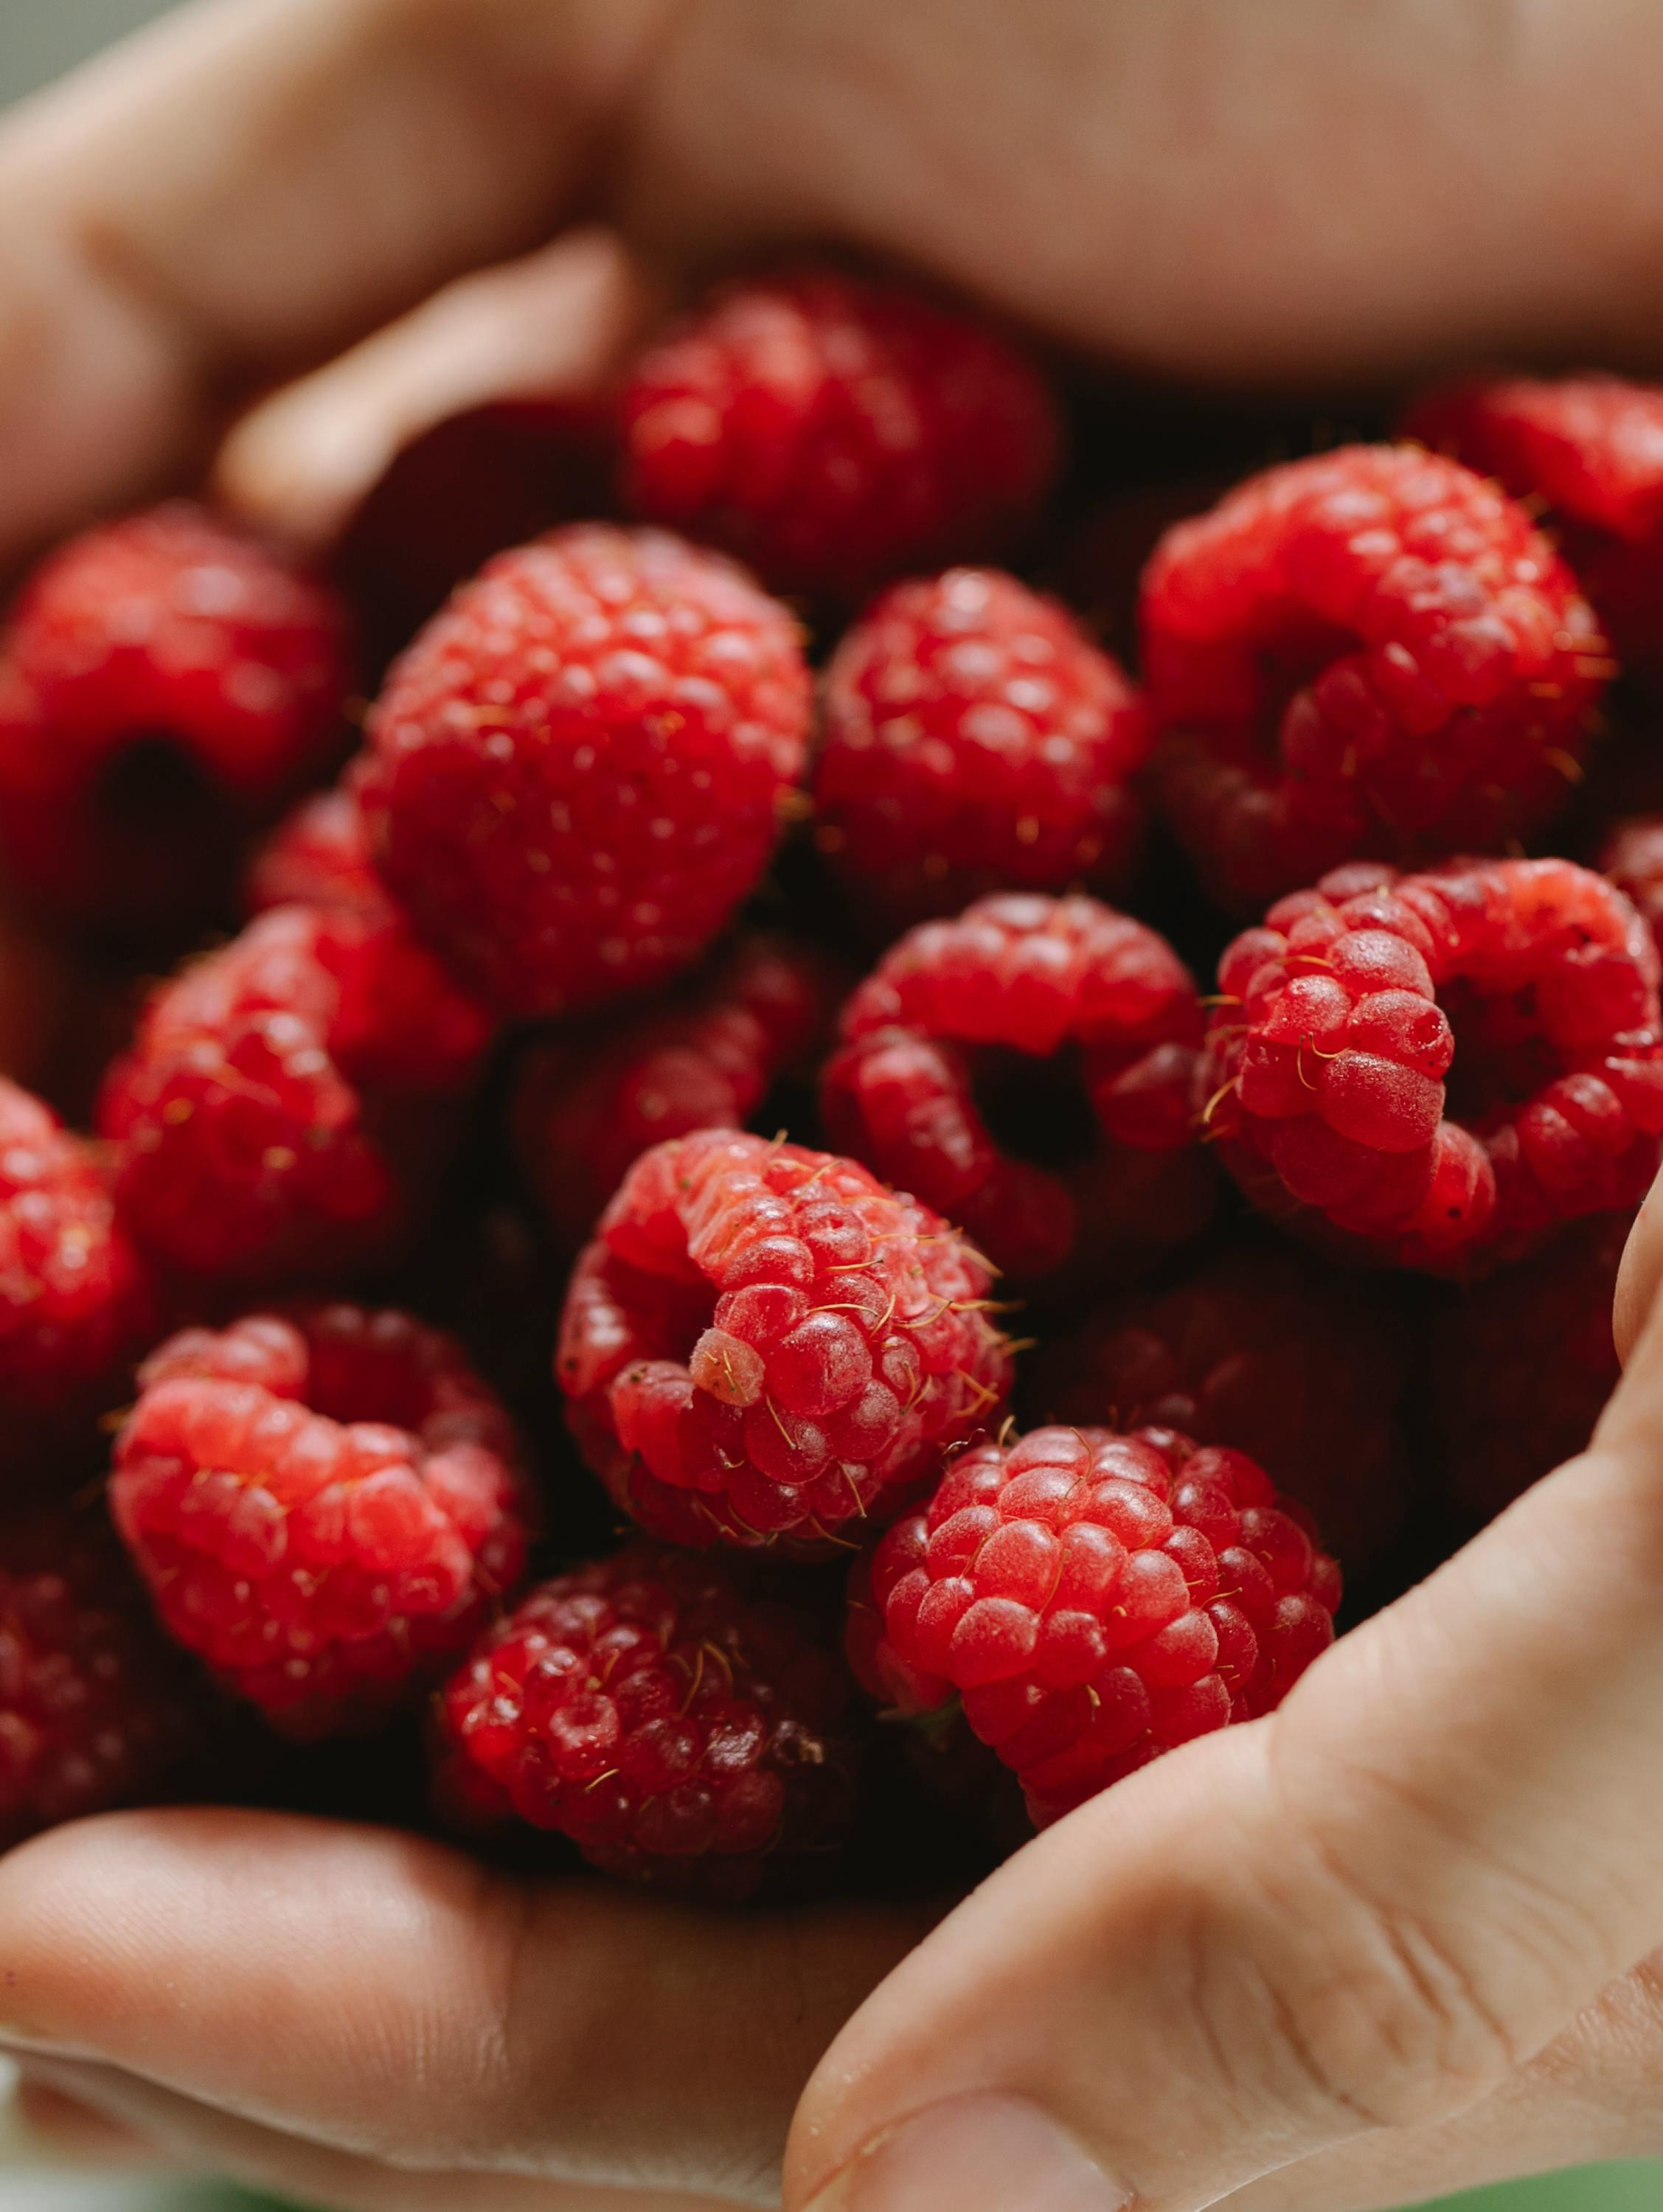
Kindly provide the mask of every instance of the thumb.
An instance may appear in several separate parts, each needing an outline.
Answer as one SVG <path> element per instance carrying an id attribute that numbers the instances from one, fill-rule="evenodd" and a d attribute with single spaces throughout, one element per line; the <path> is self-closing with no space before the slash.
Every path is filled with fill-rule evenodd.
<path id="1" fill-rule="evenodd" d="M 1489 2094 L 1663 1935 L 1663 1767 L 1636 1748 L 1654 1741 L 1663 1680 L 1663 1318 L 1653 1313 L 1591 1450 L 1548 1480 L 1430 1582 L 1334 1647 L 1273 1718 L 1191 1744 L 1087 1805 L 1023 1850 L 901 1964 L 839 2035 L 800 2104 L 786 2172 L 791 2212 L 1192 2212 L 1261 2175 L 1371 2130 L 1454 2118 Z"/>

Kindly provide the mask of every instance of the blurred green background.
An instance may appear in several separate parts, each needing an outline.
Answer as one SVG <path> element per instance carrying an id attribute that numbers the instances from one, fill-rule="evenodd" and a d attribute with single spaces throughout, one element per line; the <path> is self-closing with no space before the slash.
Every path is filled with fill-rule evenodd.
<path id="1" fill-rule="evenodd" d="M 167 0 L 0 0 L 0 105 L 48 81 L 112 40 L 163 11 Z M 0 2165 L 0 2212 L 259 2212 L 268 2201 L 210 2187 L 187 2189 L 175 2182 L 151 2185 L 13 2164 L 10 2179 Z M 1477 2192 L 1451 2202 L 1470 2212 L 1663 2212 L 1663 2165 L 1606 2167 Z"/>

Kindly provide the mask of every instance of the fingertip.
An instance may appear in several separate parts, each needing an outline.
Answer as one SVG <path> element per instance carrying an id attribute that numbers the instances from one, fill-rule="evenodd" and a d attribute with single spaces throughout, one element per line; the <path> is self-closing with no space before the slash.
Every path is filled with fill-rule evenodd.
<path id="1" fill-rule="evenodd" d="M 1647 1194 L 1629 1237 L 1619 1269 L 1613 1308 L 1613 1334 L 1619 1360 L 1627 1364 L 1656 1303 L 1660 1283 L 1663 1281 L 1663 1177 L 1659 1177 Z"/>

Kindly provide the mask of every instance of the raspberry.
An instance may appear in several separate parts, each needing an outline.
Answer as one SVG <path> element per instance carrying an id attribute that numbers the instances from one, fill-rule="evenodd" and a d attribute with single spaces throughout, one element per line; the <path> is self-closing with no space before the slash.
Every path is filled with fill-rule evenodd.
<path id="1" fill-rule="evenodd" d="M 243 907 L 250 916 L 281 905 L 301 904 L 323 909 L 382 916 L 393 904 L 371 860 L 356 792 L 348 781 L 309 797 L 282 820 L 251 856 L 243 878 Z"/>
<path id="2" fill-rule="evenodd" d="M 41 1419 L 97 1411 L 101 1391 L 119 1384 L 122 1370 L 155 1321 L 155 1300 L 147 1272 L 115 1218 L 109 1190 L 93 1149 L 65 1130 L 51 1109 L 24 1090 L 0 1078 L 0 1395 L 11 1431 L 2 1455 L 7 1462 L 28 1456 Z"/>
<path id="3" fill-rule="evenodd" d="M 1560 1222 L 1636 1204 L 1655 1171 L 1663 1124 L 1663 1040 L 1659 1032 L 1658 954 L 1641 916 L 1605 879 L 1565 860 L 1455 861 L 1417 876 L 1357 863 L 1281 902 L 1224 953 L 1208 1059 L 1209 1121 L 1232 1173 L 1265 1212 L 1308 1225 L 1324 1219 L 1354 1243 L 1397 1264 L 1443 1271 L 1521 1251 Z"/>
<path id="4" fill-rule="evenodd" d="M 1632 902 L 1649 927 L 1654 942 L 1663 952 L 1663 813 L 1621 818 L 1612 824 L 1599 851 L 1597 866 Z"/>
<path id="5" fill-rule="evenodd" d="M 1463 1290 L 1441 1320 L 1435 1344 L 1433 1407 L 1447 1484 L 1465 1518 L 1488 1522 L 1532 1483 L 1585 1449 L 1620 1373 L 1612 1334 L 1612 1310 L 1617 1273 L 1633 1217 L 1627 1212 L 1578 1224 L 1532 1258 Z"/>
<path id="6" fill-rule="evenodd" d="M 851 1662 L 866 1686 L 905 1710 L 929 1711 L 959 1692 L 969 1724 L 1020 1778 L 1035 1824 L 1042 1826 L 1164 1752 L 1197 1735 L 1270 1711 L 1332 1638 L 1339 1571 L 1279 1499 L 1264 1470 L 1240 1450 L 1197 1446 L 1176 1431 L 1039 1429 L 1007 1449 L 989 1445 L 966 1452 L 949 1468 L 927 1509 L 896 1523 L 856 1572 L 848 1643 Z"/>
<path id="7" fill-rule="evenodd" d="M 1564 804 L 1592 737 L 1594 709 L 1611 667 L 1597 624 L 1567 567 L 1519 507 L 1459 464 L 1406 447 L 1355 447 L 1272 469 L 1240 485 L 1209 514 L 1174 527 L 1160 544 L 1145 574 L 1142 615 L 1151 708 L 1161 733 L 1154 763 L 1158 790 L 1175 829 L 1218 897 L 1249 912 L 1348 859 L 1368 854 L 1400 861 L 1502 848 L 1542 828 Z"/>
<path id="8" fill-rule="evenodd" d="M 24 587 L 0 646 L 0 855 L 9 878 L 33 901 L 77 920 L 137 926 L 171 918 L 212 896 L 203 878 L 237 830 L 267 814 L 326 758 L 339 737 L 349 678 L 340 611 L 328 590 L 198 509 L 177 502 L 93 529 L 51 556 Z"/>
<path id="9" fill-rule="evenodd" d="M 1077 881 L 1110 889 L 1125 874 L 1142 821 L 1130 783 L 1147 750 L 1145 721 L 1131 686 L 1117 664 L 1093 646 L 1064 609 L 999 572 L 962 568 L 892 586 L 846 634 L 830 663 L 825 690 L 824 742 L 815 777 L 816 842 L 850 889 L 899 923 L 957 911 L 972 897 L 1007 886 L 1061 891 Z"/>
<path id="10" fill-rule="evenodd" d="M 100 1129 L 119 1144 L 115 1189 L 123 1222 L 157 1257 L 190 1273 L 241 1281 L 298 1279 L 331 1267 L 366 1267 L 402 1237 L 448 1143 L 456 1103 L 471 1082 L 490 1037 L 488 1024 L 396 919 L 289 906 L 259 915 L 231 944 L 189 966 L 153 996 L 131 1050 L 108 1071 L 99 1105 Z"/>
<path id="11" fill-rule="evenodd" d="M 11 1511 L 0 1518 L 0 1849 L 48 1826 L 152 1796 L 204 1733 L 207 1700 L 181 1658 L 157 1632 L 141 1589 L 104 1522 L 67 1505 Z"/>
<path id="12" fill-rule="evenodd" d="M 1011 1377 L 1008 1350 L 989 1311 L 990 1270 L 950 1225 L 850 1161 L 742 1133 L 710 1130 L 662 1144 L 637 1161 L 602 1218 L 599 1239 L 580 1259 L 570 1287 L 556 1366 L 579 1442 L 613 1497 L 654 1534 L 690 1545 L 825 1540 L 851 1522 L 893 1511 L 950 1450 L 996 1419 Z"/>
<path id="13" fill-rule="evenodd" d="M 1088 898 L 1006 893 L 973 904 L 957 920 L 922 924 L 893 947 L 847 1003 L 840 1026 L 844 1046 L 823 1071 L 822 1110 L 831 1139 L 962 1225 L 999 1268 L 1030 1283 L 1121 1275 L 1136 1272 L 1204 1226 L 1215 1195 L 1212 1168 L 1195 1140 L 1192 1107 L 1202 1018 L 1193 981 L 1167 944 L 1151 929 Z"/>
<path id="14" fill-rule="evenodd" d="M 1028 1367 L 1024 1395 L 1034 1415 L 1049 1422 L 1178 1429 L 1202 1444 L 1232 1443 L 1257 1461 L 1308 1510 L 1354 1574 L 1378 1563 L 1404 1526 L 1408 1459 L 1398 1416 L 1409 1380 L 1403 1323 L 1374 1279 L 1331 1267 L 1291 1247 L 1254 1237 L 1225 1248 L 1160 1293 L 1125 1295 L 1100 1308 L 1039 1353 Z"/>
<path id="15" fill-rule="evenodd" d="M 1498 480 L 1508 491 L 1544 509 L 1556 540 L 1599 611 L 1622 656 L 1663 669 L 1663 387 L 1587 374 L 1555 380 L 1465 380 L 1425 394 L 1409 412 L 1405 433 Z"/>
<path id="16" fill-rule="evenodd" d="M 283 1732 L 302 1740 L 356 1728 L 409 1701 L 465 1653 L 497 1601 L 511 1595 L 527 1563 L 529 1503 L 511 1422 L 452 1340 L 397 1312 L 320 1303 L 244 1316 L 222 1332 L 188 1328 L 165 1343 L 139 1370 L 140 1395 L 118 1438 L 110 1495 L 114 1518 L 170 1633 Z"/>
<path id="17" fill-rule="evenodd" d="M 516 1154 L 545 1215 L 568 1249 L 590 1236 L 598 1213 L 637 1158 L 654 1144 L 702 1128 L 742 1127 L 756 1115 L 781 1074 L 807 1068 L 829 1026 L 839 981 L 830 963 L 805 947 L 753 933 L 744 937 L 683 997 L 616 1018 L 596 1035 L 569 1035 L 533 1046 L 521 1062 L 509 1109 Z"/>
<path id="18" fill-rule="evenodd" d="M 722 545 L 751 562 L 774 588 L 856 598 L 897 573 L 995 551 L 1033 520 L 1057 473 L 1062 437 L 1055 403 L 1038 369 L 1005 338 L 966 310 L 935 302 L 909 285 L 810 267 L 740 279 L 722 288 L 639 357 L 621 398 L 625 495 L 638 514 Z"/>
<path id="19" fill-rule="evenodd" d="M 846 1737 L 846 1686 L 839 1668 L 788 1607 L 746 1601 L 716 1561 L 641 1544 L 540 1585 L 486 1636 L 448 1686 L 438 1708 L 440 1796 L 477 1817 L 509 1814 L 572 1838 L 593 1863 L 615 1874 L 733 1899 L 753 1890 L 774 1861 L 828 1846 L 851 1810 L 853 1752 Z"/>
<path id="20" fill-rule="evenodd" d="M 533 1016 L 581 1011 L 661 980 L 689 963 L 722 927 L 766 867 L 788 790 L 802 772 L 810 704 L 808 678 L 794 619 L 724 560 L 664 535 L 583 526 L 499 556 L 421 635 L 395 667 L 373 714 L 360 795 L 376 862 L 424 935 L 471 987 L 507 1012 Z"/>

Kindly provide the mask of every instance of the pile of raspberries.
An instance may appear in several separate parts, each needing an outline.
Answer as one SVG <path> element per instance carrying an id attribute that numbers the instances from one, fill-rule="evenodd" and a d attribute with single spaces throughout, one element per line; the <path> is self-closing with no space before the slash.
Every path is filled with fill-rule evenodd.
<path id="1" fill-rule="evenodd" d="M 650 338 L 601 406 L 506 444 L 460 437 L 469 480 L 403 503 L 400 574 L 377 597 L 362 530 L 317 574 L 185 501 L 100 524 L 49 555 L 14 600 L 0 653 L 0 1842 L 114 1805 L 202 1797 L 317 1803 L 331 1739 L 374 1735 L 387 1814 L 709 1899 L 823 1887 L 903 1827 L 983 1813 L 990 1860 L 1016 1792 L 1041 1826 L 1191 1739 L 1270 1713 L 1333 1638 L 1345 1563 L 1355 1612 L 1380 1604 L 1586 1439 L 1616 1376 L 1608 1314 L 1623 1239 L 1663 1148 L 1663 394 L 1605 377 L 1464 382 L 1415 397 L 1397 423 L 1185 499 L 1136 466 L 1126 422 L 965 307 L 891 278 L 804 264 L 728 282 Z M 410 575 L 453 574 L 483 514 L 546 527 L 489 557 L 378 670 L 369 647 Z"/>

